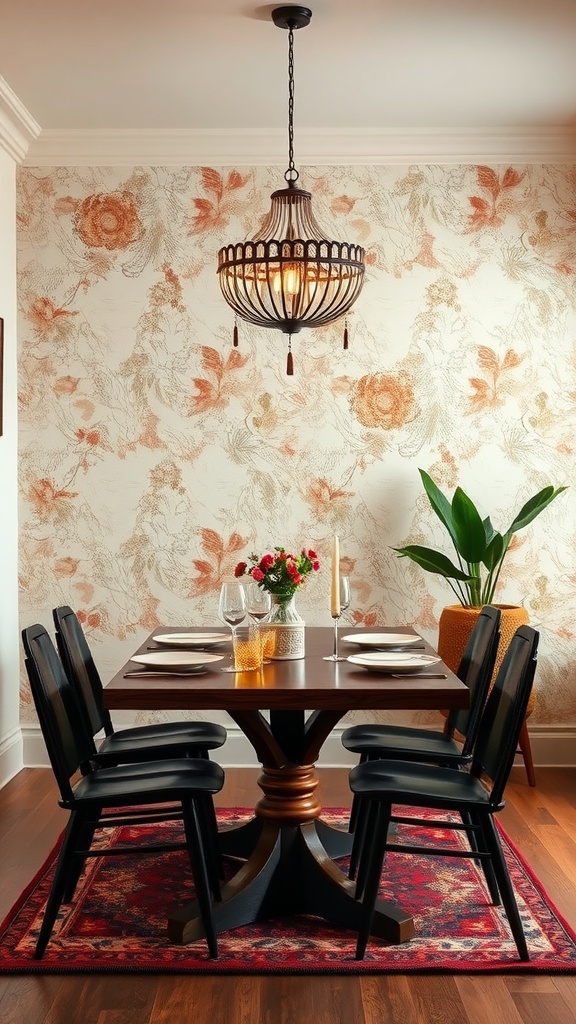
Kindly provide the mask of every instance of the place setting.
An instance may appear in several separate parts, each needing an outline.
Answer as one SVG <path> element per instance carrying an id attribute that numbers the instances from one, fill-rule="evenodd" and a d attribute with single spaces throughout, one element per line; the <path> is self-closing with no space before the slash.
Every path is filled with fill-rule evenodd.
<path id="1" fill-rule="evenodd" d="M 214 632 L 198 633 L 200 632 L 183 632 L 179 633 L 156 634 L 152 638 L 154 644 L 160 647 L 169 647 L 189 649 L 202 649 L 223 644 L 229 641 L 229 635 L 224 633 Z M 148 650 L 157 650 L 156 646 L 150 646 Z"/>
<path id="2" fill-rule="evenodd" d="M 388 633 L 376 632 L 372 633 L 351 634 L 341 637 L 343 641 L 364 647 L 373 648 L 389 651 L 390 649 L 395 650 L 402 650 L 407 647 L 413 650 L 424 650 L 426 645 L 424 643 L 422 637 L 416 634 L 402 633 Z"/>
<path id="3" fill-rule="evenodd" d="M 348 656 L 347 662 L 372 672 L 401 677 L 412 676 L 420 678 L 447 678 L 447 674 L 428 670 L 441 663 L 441 658 L 436 655 L 419 654 L 407 652 L 401 653 L 394 651 L 364 651 Z"/>
<path id="4" fill-rule="evenodd" d="M 246 586 L 236 582 L 222 584 L 219 600 L 218 615 L 221 621 L 230 627 L 230 633 L 210 631 L 187 631 L 155 634 L 151 638 L 152 643 L 147 646 L 146 653 L 134 655 L 130 660 L 139 666 L 124 673 L 124 678 L 145 678 L 171 676 L 189 677 L 203 675 L 213 666 L 230 657 L 225 653 L 219 653 L 223 645 L 232 643 L 232 664 L 218 665 L 218 671 L 240 673 L 259 669 L 268 662 L 264 657 L 267 632 L 262 621 L 269 615 L 271 604 L 269 595 L 254 584 Z M 242 625 L 248 615 L 250 624 Z"/>
<path id="5" fill-rule="evenodd" d="M 447 678 L 445 673 L 424 670 L 431 669 L 441 662 L 441 658 L 434 654 L 418 653 L 426 650 L 426 645 L 420 635 L 414 633 L 398 632 L 372 632 L 349 634 L 343 637 L 341 641 L 357 646 L 359 650 L 347 656 L 347 662 L 372 672 L 395 676 L 416 676 L 420 678 Z"/>
<path id="6" fill-rule="evenodd" d="M 201 651 L 185 650 L 161 650 L 151 650 L 146 653 L 133 655 L 130 660 L 139 667 L 124 673 L 124 678 L 141 678 L 163 676 L 182 676 L 187 677 L 205 674 L 209 666 L 224 660 L 224 655 Z"/>

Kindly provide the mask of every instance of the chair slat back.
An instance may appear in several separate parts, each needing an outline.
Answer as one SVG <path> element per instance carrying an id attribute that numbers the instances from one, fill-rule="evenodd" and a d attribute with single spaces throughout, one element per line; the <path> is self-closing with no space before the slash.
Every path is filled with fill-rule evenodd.
<path id="1" fill-rule="evenodd" d="M 43 626 L 37 624 L 26 628 L 22 632 L 23 645 L 26 656 L 25 664 L 38 717 L 52 767 L 63 799 L 67 802 L 74 798 L 70 780 L 89 758 L 92 752 L 79 713 L 73 692 L 51 637 Z"/>
<path id="2" fill-rule="evenodd" d="M 491 781 L 491 800 L 496 805 L 500 803 L 513 764 L 535 674 L 539 633 L 530 626 L 521 626 L 514 635 L 506 652 L 482 716 L 474 750 L 471 772 L 478 777 L 485 773 Z"/>
<path id="3" fill-rule="evenodd" d="M 483 606 L 466 645 L 457 673 L 458 677 L 467 685 L 470 691 L 470 703 L 468 709 L 458 709 L 451 712 L 448 717 L 449 727 L 464 737 L 463 754 L 470 754 L 473 749 L 495 664 L 500 633 L 501 610 L 493 606 Z"/>
<path id="4" fill-rule="evenodd" d="M 79 691 L 78 696 L 81 709 L 86 719 L 86 728 L 93 737 L 103 729 L 108 736 L 112 733 L 113 728 L 109 712 L 103 705 L 102 696 L 102 684 L 80 621 L 70 606 L 61 606 L 52 610 L 56 632 L 56 639 L 62 661 L 72 687 Z"/>

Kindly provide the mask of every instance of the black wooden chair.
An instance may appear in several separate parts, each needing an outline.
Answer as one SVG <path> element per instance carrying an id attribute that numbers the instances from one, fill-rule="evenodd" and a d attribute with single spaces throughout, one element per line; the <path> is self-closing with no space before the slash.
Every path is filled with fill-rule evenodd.
<path id="1" fill-rule="evenodd" d="M 362 901 L 365 914 L 359 933 L 356 954 L 357 959 L 363 959 L 369 935 L 386 851 L 436 856 L 472 857 L 483 865 L 493 903 L 503 904 L 521 960 L 528 961 L 529 955 L 520 917 L 493 816 L 504 807 L 503 795 L 513 762 L 534 677 L 539 634 L 529 626 L 522 626 L 516 632 L 508 648 L 482 715 L 469 771 L 397 760 L 368 761 L 355 767 L 350 774 L 350 788 L 368 811 L 368 823 L 363 835 L 358 868 L 356 895 Z M 468 851 L 435 847 L 429 848 L 387 841 L 390 822 L 420 826 L 459 829 L 475 835 Z M 457 821 L 433 821 L 396 815 L 391 812 L 395 805 L 452 812 L 459 817 Z"/>
<path id="2" fill-rule="evenodd" d="M 59 805 L 70 812 L 35 952 L 35 958 L 41 958 L 48 943 L 60 905 L 71 900 L 86 858 L 123 853 L 139 854 L 178 848 L 187 849 L 197 892 L 197 897 L 211 958 L 217 957 L 218 949 L 212 909 L 212 898 L 220 900 L 219 873 L 212 832 L 208 824 L 214 816 L 213 795 L 222 789 L 225 774 L 219 765 L 204 758 L 176 758 L 88 770 L 92 757 L 91 744 L 75 710 L 77 706 L 69 681 L 52 640 L 44 627 L 38 624 L 23 629 L 22 640 L 26 658 L 25 664 L 37 713 L 50 760 L 60 791 Z M 91 850 L 95 830 L 128 823 L 131 827 L 151 820 L 144 810 L 153 805 L 175 805 L 178 813 L 168 812 L 167 816 L 183 818 L 185 842 L 177 845 L 145 844 L 135 847 Z M 117 810 L 112 816 L 103 813 L 111 807 Z"/>
<path id="3" fill-rule="evenodd" d="M 431 763 L 452 767 L 470 763 L 483 707 L 485 703 L 494 667 L 498 645 L 501 613 L 496 607 L 484 605 L 467 643 L 457 674 L 470 690 L 469 708 L 450 710 L 443 730 L 438 730 L 373 723 L 359 724 L 343 731 L 341 741 L 346 750 L 359 755 L 360 763 L 383 758 Z M 359 803 L 354 798 L 350 818 L 349 831 L 353 832 L 358 828 Z M 455 739 L 455 734 L 463 739 L 463 743 Z"/>
<path id="4" fill-rule="evenodd" d="M 108 709 L 104 706 L 102 683 L 80 622 L 75 612 L 68 605 L 53 609 L 57 645 L 61 659 L 79 704 L 80 712 L 86 730 L 92 741 L 91 761 L 101 766 L 168 757 L 208 757 L 209 751 L 221 747 L 228 736 L 223 726 L 204 721 L 169 722 L 124 729 L 115 730 Z M 102 730 L 106 736 L 96 747 L 94 739 Z"/>

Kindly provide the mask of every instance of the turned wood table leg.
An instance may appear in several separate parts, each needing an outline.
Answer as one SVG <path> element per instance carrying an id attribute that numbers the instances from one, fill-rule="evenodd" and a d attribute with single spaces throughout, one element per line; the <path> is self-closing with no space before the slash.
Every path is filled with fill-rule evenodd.
<path id="1" fill-rule="evenodd" d="M 319 782 L 314 765 L 292 765 L 282 768 L 272 768 L 264 766 L 263 773 L 257 782 L 264 794 L 256 806 L 255 812 L 258 817 L 288 825 L 295 825 L 313 820 L 320 815 L 321 806 L 315 794 Z"/>

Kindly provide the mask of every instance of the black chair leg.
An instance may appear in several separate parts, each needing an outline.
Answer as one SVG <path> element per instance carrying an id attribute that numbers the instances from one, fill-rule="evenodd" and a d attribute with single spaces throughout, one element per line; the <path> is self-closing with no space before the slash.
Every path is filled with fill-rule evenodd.
<path id="1" fill-rule="evenodd" d="M 367 802 L 363 801 L 359 796 L 355 795 L 354 800 L 356 804 L 354 819 L 353 840 L 350 856 L 348 875 L 350 879 L 354 879 L 357 873 L 363 840 L 366 830 L 366 826 Z"/>
<path id="2" fill-rule="evenodd" d="M 358 818 L 361 806 L 361 799 L 355 794 L 353 797 L 352 802 L 348 828 L 348 833 L 355 833 L 358 823 Z M 368 754 L 362 754 L 359 760 L 359 764 L 363 764 L 368 758 Z"/>
<path id="3" fill-rule="evenodd" d="M 70 881 L 74 874 L 79 874 L 73 853 L 78 846 L 78 840 L 84 830 L 84 822 L 78 815 L 73 812 L 70 817 L 65 832 L 56 867 L 55 873 L 47 903 L 34 954 L 34 959 L 41 959 L 44 953 L 52 932 L 54 924 L 64 896 L 70 885 Z M 83 862 L 80 858 L 80 871 Z"/>
<path id="4" fill-rule="evenodd" d="M 79 879 L 83 869 L 85 861 L 83 857 L 76 855 L 71 862 L 68 878 L 62 901 L 69 904 L 73 899 Z M 78 850 L 89 850 L 91 846 L 98 821 L 99 813 L 96 808 L 92 817 L 83 821 L 81 829 L 79 828 L 76 844 Z"/>
<path id="5" fill-rule="evenodd" d="M 361 803 L 359 818 L 356 832 L 354 834 L 353 846 L 350 860 L 349 875 L 350 879 L 356 877 L 356 898 L 361 899 L 364 890 L 366 866 L 368 862 L 365 852 L 369 845 L 368 837 L 373 835 L 378 811 L 378 802 L 364 798 Z"/>
<path id="6" fill-rule="evenodd" d="M 391 809 L 390 805 L 375 804 L 376 814 L 370 816 L 374 821 L 374 829 L 368 842 L 368 847 L 363 853 L 362 861 L 364 862 L 364 853 L 366 857 L 366 867 L 362 866 L 362 875 L 364 876 L 362 901 L 364 913 L 362 923 L 359 929 L 355 956 L 356 960 L 363 960 L 370 934 L 383 866 Z"/>
<path id="7" fill-rule="evenodd" d="M 502 899 L 503 904 L 521 961 L 529 962 L 530 958 L 519 912 L 511 881 L 495 824 L 491 815 L 485 817 L 483 832 L 488 848 L 492 856 L 493 865 Z"/>
<path id="8" fill-rule="evenodd" d="M 200 796 L 197 801 L 197 805 L 201 826 L 201 833 L 204 838 L 205 848 L 205 855 L 211 890 L 216 901 L 221 901 L 221 890 L 220 883 L 224 878 L 224 869 L 223 860 L 220 850 L 216 814 L 213 800 L 209 797 Z"/>
<path id="9" fill-rule="evenodd" d="M 348 832 L 352 834 L 355 833 L 358 824 L 359 806 L 360 802 L 359 798 L 356 794 L 353 796 L 348 827 Z"/>
<path id="10" fill-rule="evenodd" d="M 196 888 L 198 903 L 205 931 L 210 957 L 214 959 L 218 958 L 218 943 L 213 914 L 209 877 L 206 864 L 200 819 L 195 801 L 183 801 L 183 818 L 191 865 Z"/>
<path id="11" fill-rule="evenodd" d="M 464 824 L 468 826 L 466 833 L 472 850 L 477 851 L 481 848 L 478 842 L 478 835 L 482 839 L 481 845 L 483 850 L 488 850 L 486 839 L 484 835 L 482 819 L 473 817 L 469 812 L 463 812 L 461 816 Z M 476 860 L 476 863 L 480 865 L 482 869 L 493 905 L 498 906 L 501 904 L 501 897 L 494 870 L 491 858 L 481 857 Z"/>

